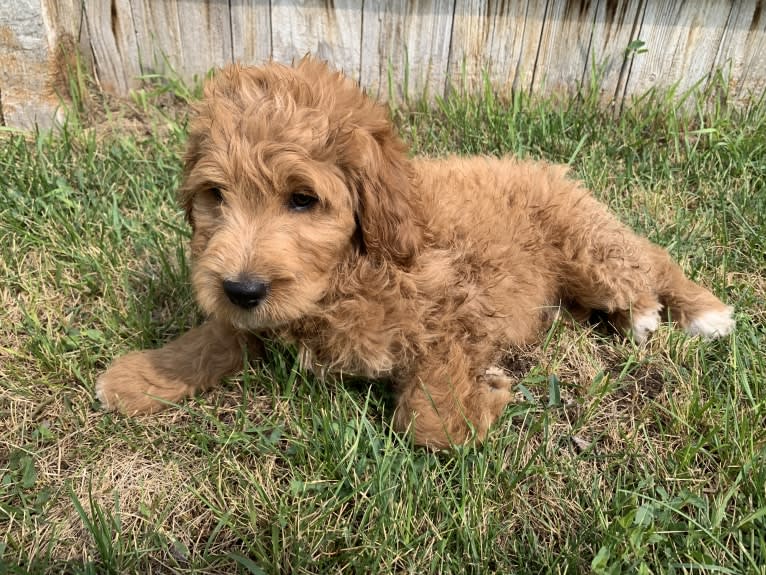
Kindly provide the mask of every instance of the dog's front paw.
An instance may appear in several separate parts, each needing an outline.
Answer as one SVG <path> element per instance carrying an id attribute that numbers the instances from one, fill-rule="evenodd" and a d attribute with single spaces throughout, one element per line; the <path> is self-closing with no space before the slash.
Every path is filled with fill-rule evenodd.
<path id="1" fill-rule="evenodd" d="M 512 400 L 512 381 L 505 371 L 495 365 L 485 370 L 484 374 L 481 378 L 482 382 L 486 384 L 486 389 L 484 405 L 488 413 L 484 415 L 490 422 L 495 420 Z"/>
<path id="2" fill-rule="evenodd" d="M 494 389 L 509 389 L 513 383 L 510 378 L 503 369 L 497 366 L 491 366 L 485 370 L 482 380 Z"/>
<path id="3" fill-rule="evenodd" d="M 155 412 L 164 409 L 167 405 L 191 394 L 192 391 L 189 386 L 163 373 L 157 358 L 157 350 L 152 351 L 135 352 L 119 358 L 98 379 L 95 386 L 96 396 L 106 410 L 116 410 L 129 415 Z"/>

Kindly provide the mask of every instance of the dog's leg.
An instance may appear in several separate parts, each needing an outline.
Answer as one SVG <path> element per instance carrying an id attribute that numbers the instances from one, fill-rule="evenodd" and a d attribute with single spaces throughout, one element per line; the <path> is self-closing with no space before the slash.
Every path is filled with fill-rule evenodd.
<path id="1" fill-rule="evenodd" d="M 709 338 L 722 337 L 732 332 L 735 326 L 735 321 L 732 316 L 734 310 L 722 302 L 709 291 L 686 278 L 682 270 L 670 257 L 665 250 L 652 244 L 648 254 L 652 262 L 655 284 L 661 303 L 669 310 L 671 319 L 678 322 L 688 333 Z"/>
<path id="2" fill-rule="evenodd" d="M 394 417 L 394 427 L 399 431 L 409 430 L 414 436 L 414 443 L 436 449 L 440 449 L 463 443 L 473 437 L 479 441 L 483 440 L 489 428 L 511 400 L 510 381 L 499 369 L 488 369 L 475 375 L 476 371 L 467 354 L 454 344 L 449 354 L 430 357 L 420 364 L 416 374 L 403 383 Z"/>
<path id="3" fill-rule="evenodd" d="M 609 312 L 611 321 L 622 331 L 631 332 L 636 341 L 644 341 L 660 324 L 662 307 L 668 308 L 671 320 L 678 322 L 689 334 L 712 338 L 728 335 L 734 328 L 732 310 L 706 289 L 689 280 L 665 250 L 636 235 L 625 227 L 617 234 L 607 237 L 596 235 L 592 249 L 599 254 L 612 254 L 603 258 L 592 258 L 585 265 L 582 259 L 573 261 L 566 268 L 568 272 L 567 291 L 579 304 Z"/>
<path id="4" fill-rule="evenodd" d="M 687 279 L 665 250 L 636 234 L 620 222 L 599 202 L 583 189 L 575 188 L 560 206 L 555 206 L 548 211 L 546 217 L 552 225 L 556 241 L 560 246 L 562 266 L 561 275 L 566 297 L 587 308 L 607 311 L 618 328 L 631 332 L 636 340 L 642 341 L 659 326 L 661 308 L 668 307 L 671 317 L 690 333 L 711 337 L 726 336 L 734 327 L 730 309 L 706 289 Z M 561 187 L 572 186 L 571 182 L 565 182 Z"/>
<path id="5" fill-rule="evenodd" d="M 248 347 L 252 353 L 259 354 L 261 343 L 255 336 L 236 332 L 229 326 L 213 321 L 200 325 L 160 349 L 134 352 L 119 358 L 99 378 L 96 385 L 96 393 L 105 408 L 118 410 L 129 415 L 154 412 L 164 409 L 167 405 L 215 385 L 224 377 L 237 372 L 243 365 L 243 348 Z"/>

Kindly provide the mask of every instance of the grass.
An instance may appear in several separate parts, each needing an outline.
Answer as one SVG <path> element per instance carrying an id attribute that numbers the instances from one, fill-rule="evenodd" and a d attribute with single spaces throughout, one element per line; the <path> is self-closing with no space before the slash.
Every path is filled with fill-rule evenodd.
<path id="1" fill-rule="evenodd" d="M 517 379 L 518 400 L 495 426 L 486 445 L 437 454 L 420 450 L 390 430 L 391 400 L 384 386 L 340 379 L 322 382 L 298 369 L 293 351 L 274 343 L 270 356 L 217 390 L 154 417 L 129 419 L 99 411 L 92 383 L 113 358 L 134 349 L 158 346 L 201 320 L 188 284 L 187 227 L 173 198 L 185 136 L 185 115 L 156 103 L 171 90 L 155 87 L 138 94 L 125 113 L 109 110 L 94 124 L 74 117 L 54 135 L 5 133 L 0 141 L 0 509 L 0 572 L 113 573 L 427 572 L 632 573 L 766 573 L 766 311 L 766 101 L 737 112 L 714 94 L 675 95 L 650 93 L 615 116 L 589 92 L 559 100 L 459 96 L 395 111 L 398 124 L 417 154 L 507 153 L 568 163 L 623 220 L 670 250 L 691 277 L 709 286 L 737 308 L 738 330 L 730 338 L 708 343 L 664 327 L 641 348 L 596 326 L 556 325 L 534 348 L 510 351 L 506 367 Z"/>

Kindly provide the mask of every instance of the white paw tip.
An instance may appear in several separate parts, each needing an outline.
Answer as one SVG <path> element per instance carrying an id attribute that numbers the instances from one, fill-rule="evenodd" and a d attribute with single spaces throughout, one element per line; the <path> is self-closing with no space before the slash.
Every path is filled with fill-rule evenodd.
<path id="1" fill-rule="evenodd" d="M 109 410 L 112 409 L 107 400 L 105 395 L 103 382 L 101 377 L 99 377 L 96 382 L 95 387 L 95 393 L 96 397 L 104 410 Z"/>
<path id="2" fill-rule="evenodd" d="M 710 339 L 726 336 L 733 331 L 736 323 L 733 317 L 733 308 L 728 307 L 723 310 L 709 311 L 703 313 L 692 320 L 686 328 L 687 333 L 694 336 L 700 336 Z"/>
<path id="3" fill-rule="evenodd" d="M 642 314 L 637 315 L 633 318 L 632 331 L 634 339 L 639 343 L 644 342 L 651 333 L 657 330 L 660 324 L 660 320 L 659 307 L 658 308 Z"/>

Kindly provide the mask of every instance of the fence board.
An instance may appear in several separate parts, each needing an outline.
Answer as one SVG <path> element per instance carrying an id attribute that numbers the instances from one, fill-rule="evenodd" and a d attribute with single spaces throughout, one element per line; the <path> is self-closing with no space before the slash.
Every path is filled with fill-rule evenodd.
<path id="1" fill-rule="evenodd" d="M 585 70 L 584 81 L 589 81 L 590 76 L 597 76 L 600 81 L 600 100 L 605 105 L 613 105 L 621 101 L 625 87 L 627 67 L 629 62 L 626 56 L 626 48 L 637 35 L 643 15 L 644 3 L 631 0 L 599 0 Z"/>
<path id="2" fill-rule="evenodd" d="M 341 0 L 333 2 L 320 2 L 312 0 L 273 0 L 271 5 L 272 55 L 275 60 L 288 63 L 309 53 L 335 63 L 348 74 L 358 80 L 361 63 L 361 46 L 362 12 L 357 3 L 352 0 Z"/>
<path id="3" fill-rule="evenodd" d="M 175 3 L 171 1 L 155 2 L 148 0 L 130 0 L 132 5 L 136 38 L 139 46 L 139 62 L 143 73 L 160 73 L 166 71 L 168 66 L 183 73 L 184 69 L 184 56 L 179 21 Z"/>
<path id="4" fill-rule="evenodd" d="M 547 2 L 541 2 L 534 0 L 528 0 L 527 8 L 525 13 L 521 48 L 521 52 L 514 78 L 513 89 L 528 92 L 532 89 L 539 51 L 544 27 Z"/>
<path id="5" fill-rule="evenodd" d="M 549 0 L 544 17 L 538 53 L 534 63 L 531 90 L 538 92 L 550 92 L 559 93 L 571 91 L 581 83 L 586 71 L 585 65 L 589 58 L 591 40 L 596 13 L 596 2 L 563 0 Z"/>
<path id="6" fill-rule="evenodd" d="M 233 60 L 247 62 L 262 62 L 267 60 L 271 57 L 272 51 L 271 40 L 272 34 L 270 5 L 268 1 L 262 0 L 239 0 L 231 3 L 231 24 Z"/>
<path id="7" fill-rule="evenodd" d="M 387 95 L 389 65 L 392 71 L 394 94 L 400 97 L 406 95 L 442 94 L 447 78 L 454 5 L 454 0 L 394 0 L 390 2 L 365 2 L 362 35 L 364 47 L 360 77 L 361 83 L 369 88 L 372 94 L 383 96 Z"/>
<path id="8" fill-rule="evenodd" d="M 732 1 L 710 0 L 699 0 L 693 3 L 670 0 L 658 0 L 646 3 L 646 8 L 638 35 L 645 43 L 647 52 L 633 58 L 625 89 L 626 94 L 641 94 L 656 86 L 669 87 L 676 84 L 678 93 L 683 93 L 711 72 L 714 67 L 726 24 L 732 9 Z"/>
<path id="9" fill-rule="evenodd" d="M 134 15 L 135 33 L 139 50 L 140 69 L 145 72 L 168 72 L 168 66 L 185 80 L 190 81 L 195 77 L 202 77 L 211 67 L 223 65 L 233 60 L 231 14 L 227 3 L 214 0 L 204 0 L 193 2 L 170 0 L 157 1 L 149 0 L 129 0 Z"/>
<path id="10" fill-rule="evenodd" d="M 198 2 L 179 1 L 177 5 L 181 27 L 182 48 L 185 60 L 183 70 L 188 75 L 189 73 L 199 76 L 204 76 L 212 66 L 221 66 L 231 62 L 233 58 L 231 22 L 231 15 L 228 3 L 217 0 L 204 0 L 204 10 L 200 10 Z"/>
<path id="11" fill-rule="evenodd" d="M 504 92 L 512 90 L 517 71 L 521 69 L 521 64 L 527 8 L 527 2 L 495 2 L 488 0 L 457 0 L 452 35 L 450 70 L 449 75 L 453 84 L 465 92 L 474 93 L 483 88 L 484 77 L 488 78 L 497 90 Z"/>
<path id="12" fill-rule="evenodd" d="M 137 79 L 141 73 L 131 5 L 129 0 L 85 0 L 84 6 L 97 77 L 103 88 L 108 91 L 124 94 L 138 85 Z"/>
<path id="13" fill-rule="evenodd" d="M 17 7 L 5 2 L 0 2 L 0 119 L 2 123 L 25 128 L 32 128 L 37 123 L 43 126 L 50 125 L 56 106 L 56 99 L 46 93 L 46 81 L 48 70 L 46 63 L 46 31 L 43 20 L 43 6 L 29 5 L 27 10 L 20 13 Z"/>
<path id="14" fill-rule="evenodd" d="M 42 0 L 41 4 L 42 12 L 42 16 L 45 24 L 47 35 L 48 45 L 53 47 L 61 34 L 67 34 L 76 39 L 80 38 L 81 34 L 86 28 L 84 25 L 84 7 L 81 0 Z"/>
<path id="15" fill-rule="evenodd" d="M 762 96 L 766 90 L 766 16 L 763 12 L 765 8 L 761 3 L 737 2 L 734 7 L 726 27 L 720 50 L 715 65 L 726 73 L 731 97 L 735 103 L 745 103 L 753 97 L 757 98 Z"/>

